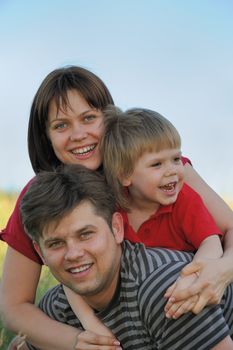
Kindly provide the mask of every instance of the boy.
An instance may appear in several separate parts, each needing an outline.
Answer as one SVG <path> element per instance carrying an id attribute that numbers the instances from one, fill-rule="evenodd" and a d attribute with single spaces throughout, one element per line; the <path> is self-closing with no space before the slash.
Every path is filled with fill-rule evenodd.
<path id="1" fill-rule="evenodd" d="M 183 182 L 183 165 L 181 159 L 181 140 L 178 131 L 168 120 L 156 112 L 145 109 L 132 109 L 123 113 L 120 109 L 110 106 L 105 112 L 105 133 L 102 144 L 104 172 L 109 184 L 113 189 L 119 206 L 122 210 L 124 221 L 125 238 L 133 242 L 141 242 L 150 247 L 159 247 L 196 252 L 194 259 L 197 261 L 203 259 L 220 258 L 222 254 L 222 248 L 219 236 L 222 235 L 198 194 Z M 177 318 L 185 310 L 181 309 L 172 315 Z M 191 304 L 183 304 L 183 309 L 191 310 Z M 169 312 L 169 303 L 166 308 L 167 317 L 171 316 Z"/>

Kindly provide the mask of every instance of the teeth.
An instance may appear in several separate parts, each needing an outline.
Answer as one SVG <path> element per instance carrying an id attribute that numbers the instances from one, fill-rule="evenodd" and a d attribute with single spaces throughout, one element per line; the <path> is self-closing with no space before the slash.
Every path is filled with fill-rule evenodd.
<path id="1" fill-rule="evenodd" d="M 77 154 L 84 154 L 89 152 L 95 148 L 97 146 L 95 145 L 90 145 L 92 146 L 88 146 L 81 148 L 73 150 L 72 153 Z"/>
<path id="2" fill-rule="evenodd" d="M 82 272 L 86 270 L 90 267 L 90 264 L 86 265 L 84 265 L 77 268 L 72 268 L 68 270 L 72 273 L 77 273 Z"/>
<path id="3" fill-rule="evenodd" d="M 175 187 L 175 183 L 173 182 L 174 183 L 170 183 L 166 185 L 160 187 L 162 188 L 162 189 L 166 191 L 170 191 L 174 189 Z"/>

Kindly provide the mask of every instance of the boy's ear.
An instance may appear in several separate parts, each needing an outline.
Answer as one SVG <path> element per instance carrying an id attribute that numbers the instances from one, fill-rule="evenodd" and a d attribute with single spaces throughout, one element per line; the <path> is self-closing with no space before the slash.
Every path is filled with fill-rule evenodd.
<path id="1" fill-rule="evenodd" d="M 120 182 L 122 186 L 127 187 L 131 185 L 131 176 L 126 177 L 124 176 L 119 175 L 118 177 L 119 181 Z"/>
<path id="2" fill-rule="evenodd" d="M 124 228 L 122 215 L 118 212 L 115 212 L 112 217 L 112 229 L 116 242 L 119 244 L 123 241 L 124 237 Z"/>
<path id="3" fill-rule="evenodd" d="M 121 182 L 121 184 L 125 187 L 129 187 L 131 184 L 131 178 L 126 178 L 128 179 L 123 179 Z"/>
<path id="4" fill-rule="evenodd" d="M 41 249 L 39 245 L 36 241 L 33 241 L 33 244 L 34 248 L 40 257 L 44 264 L 45 265 L 47 265 L 44 259 Z"/>

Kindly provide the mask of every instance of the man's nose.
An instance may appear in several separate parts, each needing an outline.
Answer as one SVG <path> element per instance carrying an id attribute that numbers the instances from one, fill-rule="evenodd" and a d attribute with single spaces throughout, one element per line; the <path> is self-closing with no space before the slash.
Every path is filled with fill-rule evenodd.
<path id="1" fill-rule="evenodd" d="M 75 243 L 73 242 L 68 245 L 67 244 L 67 249 L 65 255 L 65 260 L 70 260 L 68 261 L 76 260 L 84 255 L 84 251 L 81 244 Z"/>

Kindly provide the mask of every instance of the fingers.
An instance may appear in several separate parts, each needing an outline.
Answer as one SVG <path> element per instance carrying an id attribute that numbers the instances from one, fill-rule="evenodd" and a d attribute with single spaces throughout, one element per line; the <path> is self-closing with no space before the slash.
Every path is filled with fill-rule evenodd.
<path id="1" fill-rule="evenodd" d="M 171 297 L 170 296 L 172 302 L 184 301 L 185 300 L 197 295 L 201 294 L 209 286 L 209 282 L 208 281 L 204 281 L 198 278 L 198 280 L 196 277 L 196 281 L 192 284 L 189 286 L 185 286 L 181 288 L 178 283 L 176 289 L 174 289 L 172 294 Z"/>
<path id="2" fill-rule="evenodd" d="M 170 298 L 175 289 L 177 285 L 177 282 L 174 282 L 166 291 L 165 295 L 163 296 L 166 298 Z"/>
<path id="3" fill-rule="evenodd" d="M 184 276 L 189 275 L 193 273 L 197 273 L 197 272 L 199 273 L 202 267 L 201 263 L 199 262 L 192 262 L 188 264 L 182 269 L 181 274 L 181 276 Z"/>
<path id="4" fill-rule="evenodd" d="M 89 331 L 84 331 L 78 334 L 76 343 L 74 349 L 77 350 L 121 350 L 120 343 L 119 341 L 112 337 L 105 336 L 99 335 Z"/>
<path id="5" fill-rule="evenodd" d="M 203 310 L 203 309 L 206 305 L 215 304 L 219 304 L 221 300 L 222 296 L 224 292 L 224 289 L 216 291 L 210 287 L 208 288 L 206 288 L 200 295 L 198 301 L 191 311 L 196 314 L 197 314 Z"/>
<path id="6" fill-rule="evenodd" d="M 173 303 L 168 301 L 168 302 L 165 307 L 165 313 L 167 318 L 171 318 L 176 319 L 180 317 L 181 315 L 186 313 L 192 310 L 198 300 L 198 295 L 194 295 L 196 296 L 193 296 L 187 300 Z"/>

